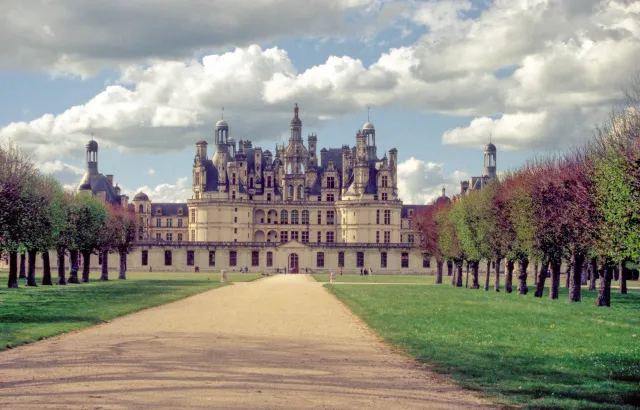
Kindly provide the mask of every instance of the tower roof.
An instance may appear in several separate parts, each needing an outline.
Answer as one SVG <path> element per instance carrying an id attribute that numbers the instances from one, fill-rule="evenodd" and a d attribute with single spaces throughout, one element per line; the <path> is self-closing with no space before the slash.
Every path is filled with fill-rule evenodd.
<path id="1" fill-rule="evenodd" d="M 362 129 L 365 130 L 375 130 L 375 128 L 373 124 L 370 122 L 368 121 L 363 125 Z"/>
<path id="2" fill-rule="evenodd" d="M 223 118 L 216 123 L 216 128 L 228 128 L 228 124 Z"/>
<path id="3" fill-rule="evenodd" d="M 91 151 L 94 152 L 98 151 L 98 144 L 93 138 L 87 143 L 86 147 L 87 151 Z"/>
<path id="4" fill-rule="evenodd" d="M 143 192 L 140 192 L 136 194 L 133 199 L 135 201 L 149 201 L 149 197 Z"/>
<path id="5" fill-rule="evenodd" d="M 487 152 L 495 152 L 497 151 L 496 146 L 492 143 L 491 142 L 485 146 L 484 151 Z"/>
<path id="6" fill-rule="evenodd" d="M 291 126 L 300 126 L 302 125 L 301 121 L 299 117 L 299 108 L 297 103 L 295 103 L 294 108 L 294 116 L 291 121 Z"/>

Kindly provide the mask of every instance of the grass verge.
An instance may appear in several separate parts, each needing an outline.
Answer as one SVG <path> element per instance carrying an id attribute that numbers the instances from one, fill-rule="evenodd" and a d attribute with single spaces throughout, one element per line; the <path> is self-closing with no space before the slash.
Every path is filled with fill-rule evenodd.
<path id="1" fill-rule="evenodd" d="M 0 350 L 2 350 L 90 326 L 143 309 L 160 305 L 225 285 L 220 282 L 220 274 L 202 273 L 128 273 L 128 280 L 124 281 L 113 280 L 106 282 L 93 281 L 86 284 L 59 286 L 40 286 L 36 288 L 23 287 L 23 280 L 19 280 L 21 287 L 17 289 L 6 289 L 7 272 L 0 272 L 0 303 Z M 247 274 L 228 274 L 230 282 L 242 282 L 258 279 L 261 275 Z"/>
<path id="2" fill-rule="evenodd" d="M 387 341 L 402 348 L 422 361 L 435 365 L 435 370 L 449 374 L 461 385 L 493 397 L 498 403 L 546 409 L 572 408 L 615 409 L 636 409 L 640 401 L 640 292 L 634 290 L 627 295 L 612 295 L 612 308 L 594 308 L 595 292 L 583 292 L 583 302 L 567 305 L 567 289 L 561 289 L 560 300 L 536 299 L 530 294 L 526 296 L 456 288 L 449 286 L 390 286 L 326 285 L 331 291 L 361 317 Z"/>
<path id="3" fill-rule="evenodd" d="M 436 278 L 435 276 L 419 275 L 375 275 L 371 276 L 369 275 L 365 276 L 349 274 L 351 275 L 342 275 L 336 274 L 336 282 L 342 283 L 346 282 L 369 283 L 410 283 L 431 284 L 435 284 Z M 313 274 L 311 275 L 317 282 L 329 282 L 329 274 Z"/>

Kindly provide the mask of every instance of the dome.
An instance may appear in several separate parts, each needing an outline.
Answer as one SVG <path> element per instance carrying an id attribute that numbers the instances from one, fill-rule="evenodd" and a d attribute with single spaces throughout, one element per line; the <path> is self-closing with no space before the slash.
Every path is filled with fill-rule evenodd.
<path id="1" fill-rule="evenodd" d="M 484 151 L 489 152 L 496 152 L 496 146 L 494 144 L 490 143 L 485 146 Z"/>
<path id="2" fill-rule="evenodd" d="M 216 123 L 216 128 L 228 128 L 228 124 L 223 118 Z"/>
<path id="3" fill-rule="evenodd" d="M 91 139 L 87 144 L 86 147 L 88 151 L 98 151 L 98 144 L 95 140 Z"/>
<path id="4" fill-rule="evenodd" d="M 141 192 L 140 192 L 135 195 L 133 200 L 136 201 L 149 201 L 149 198 L 145 193 Z"/>
<path id="5" fill-rule="evenodd" d="M 365 130 L 375 130 L 375 128 L 373 124 L 370 122 L 368 121 L 363 125 L 362 129 Z"/>
<path id="6" fill-rule="evenodd" d="M 301 126 L 302 124 L 301 119 L 297 117 L 296 117 L 292 119 L 290 124 L 292 125 L 290 126 Z"/>
<path id="7" fill-rule="evenodd" d="M 435 204 L 444 204 L 449 203 L 452 201 L 446 196 L 441 196 L 436 199 Z"/>

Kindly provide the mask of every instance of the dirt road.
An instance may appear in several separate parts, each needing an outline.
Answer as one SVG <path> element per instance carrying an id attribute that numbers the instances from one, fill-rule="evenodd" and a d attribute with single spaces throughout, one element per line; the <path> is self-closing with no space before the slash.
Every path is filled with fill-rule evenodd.
<path id="1" fill-rule="evenodd" d="M 85 330 L 0 353 L 0 409 L 193 409 L 197 408 L 240 409 L 256 408 L 267 409 L 400 409 L 489 408 L 470 393 L 458 388 L 423 368 L 413 360 L 394 352 L 320 284 L 303 275 L 281 275 L 249 283 L 239 283 L 125 317 Z"/>

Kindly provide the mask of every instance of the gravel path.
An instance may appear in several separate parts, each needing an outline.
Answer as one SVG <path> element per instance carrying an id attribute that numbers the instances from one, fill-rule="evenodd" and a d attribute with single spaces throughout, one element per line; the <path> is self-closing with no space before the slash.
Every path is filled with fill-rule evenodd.
<path id="1" fill-rule="evenodd" d="M 490 408 L 472 394 L 453 385 L 410 358 L 394 352 L 319 283 L 304 275 L 279 275 L 254 282 L 240 283 L 207 292 L 173 303 L 134 314 L 91 328 L 0 353 L 0 409 L 186 409 L 205 408 L 228 409 L 298 409 L 311 408 L 334 409 L 403 409 Z"/>

